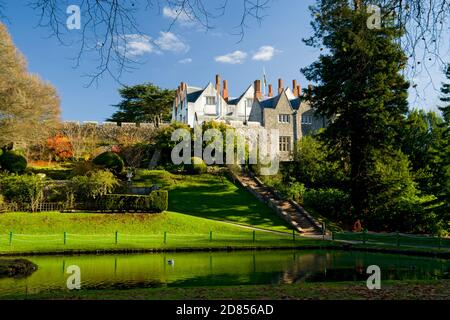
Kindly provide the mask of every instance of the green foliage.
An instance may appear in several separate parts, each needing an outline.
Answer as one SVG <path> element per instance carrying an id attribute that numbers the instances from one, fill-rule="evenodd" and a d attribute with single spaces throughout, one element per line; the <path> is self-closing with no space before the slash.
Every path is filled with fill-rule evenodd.
<path id="1" fill-rule="evenodd" d="M 119 90 L 122 100 L 116 107 L 120 110 L 116 111 L 108 121 L 121 122 L 131 122 L 135 123 L 150 122 L 157 125 L 163 120 L 167 121 L 170 120 L 172 104 L 175 97 L 175 90 L 162 89 L 150 83 L 145 83 L 132 86 L 125 86 Z"/>
<path id="2" fill-rule="evenodd" d="M 33 212 L 37 210 L 38 205 L 44 200 L 44 189 L 45 183 L 38 175 L 3 175 L 0 180 L 0 190 L 4 197 L 10 202 L 16 203 L 20 205 L 25 205 L 27 209 Z"/>
<path id="3" fill-rule="evenodd" d="M 7 207 L 7 205 L 3 195 L 0 194 L 0 212 L 2 212 L 6 211 Z"/>
<path id="4" fill-rule="evenodd" d="M 159 190 L 153 192 L 146 196 L 144 195 L 115 194 L 107 194 L 97 198 L 92 209 L 104 211 L 133 212 L 159 212 L 166 211 L 168 206 L 168 192 L 164 190 Z"/>
<path id="5" fill-rule="evenodd" d="M 93 161 L 94 164 L 103 168 L 108 169 L 112 171 L 117 174 L 120 174 L 123 170 L 124 166 L 124 162 L 120 156 L 113 152 L 104 152 L 97 156 Z"/>
<path id="6" fill-rule="evenodd" d="M 332 220 L 337 221 L 344 225 L 351 225 L 355 220 L 351 213 L 350 198 L 348 194 L 338 189 L 329 188 L 327 189 L 320 189 L 316 190 L 312 189 L 307 190 L 304 194 L 304 202 L 305 206 L 312 209 L 316 213 L 320 214 L 325 217 Z"/>
<path id="7" fill-rule="evenodd" d="M 407 63 L 407 58 L 397 43 L 404 31 L 389 23 L 389 17 L 384 17 L 385 26 L 380 29 L 368 29 L 367 24 L 369 16 L 365 7 L 356 9 L 344 0 L 321 0 L 313 10 L 314 20 L 313 24 L 314 36 L 306 41 L 308 45 L 327 48 L 327 53 L 321 54 L 318 60 L 303 70 L 308 79 L 319 84 L 307 92 L 307 97 L 318 113 L 332 120 L 324 133 L 328 144 L 335 149 L 336 158 L 343 159 L 348 162 L 352 208 L 357 217 L 367 217 L 375 212 L 370 199 L 372 190 L 385 187 L 385 181 L 376 180 L 380 177 L 372 174 L 375 158 L 378 150 L 384 150 L 399 144 L 399 132 L 408 109 L 407 92 L 409 85 L 402 72 Z"/>
<path id="8" fill-rule="evenodd" d="M 342 161 L 339 161 L 332 159 L 333 153 L 330 147 L 325 144 L 324 142 L 313 136 L 304 136 L 296 145 L 294 155 L 295 162 L 289 172 L 289 177 L 294 177 L 299 181 L 303 182 L 307 187 L 314 188 L 320 188 L 340 185 L 346 179 Z"/>
<path id="9" fill-rule="evenodd" d="M 185 167 L 188 172 L 192 174 L 202 174 L 207 172 L 207 166 L 204 161 L 200 158 L 196 157 L 191 157 L 191 162 L 190 164 L 186 164 Z"/>
<path id="10" fill-rule="evenodd" d="M 96 198 L 111 193 L 115 188 L 119 186 L 119 183 L 116 177 L 110 171 L 106 170 L 100 170 L 96 171 L 91 171 L 88 175 L 82 176 L 76 176 L 72 178 L 71 183 L 71 188 L 72 192 L 75 196 L 78 201 L 83 201 Z"/>
<path id="11" fill-rule="evenodd" d="M 5 151 L 0 157 L 0 164 L 3 170 L 13 173 L 23 173 L 25 170 L 27 166 L 27 161 L 25 157 L 15 151 L 9 150 L 11 151 Z"/>
<path id="12" fill-rule="evenodd" d="M 192 135 L 191 128 L 186 124 L 177 122 L 173 122 L 169 125 L 160 127 L 157 132 L 155 138 L 155 148 L 161 151 L 161 156 L 160 163 L 165 164 L 172 164 L 171 155 L 172 150 L 175 146 L 181 139 L 178 141 L 172 141 L 171 138 L 174 131 L 178 129 L 183 129 L 190 133 L 192 139 Z"/>

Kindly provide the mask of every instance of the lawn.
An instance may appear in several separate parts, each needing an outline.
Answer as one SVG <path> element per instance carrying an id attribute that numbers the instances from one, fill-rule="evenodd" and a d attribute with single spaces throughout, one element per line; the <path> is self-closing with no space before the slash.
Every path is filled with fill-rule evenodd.
<path id="1" fill-rule="evenodd" d="M 165 189 L 169 190 L 169 210 L 172 211 L 194 216 L 237 223 L 265 229 L 286 232 L 291 232 L 291 229 L 286 222 L 242 187 L 236 185 L 224 176 L 208 174 L 198 175 L 186 175 L 174 174 L 161 170 L 140 170 L 137 174 L 134 180 L 134 184 L 138 186 L 147 186 L 158 185 Z"/>
<path id="2" fill-rule="evenodd" d="M 151 289 L 147 288 L 124 290 L 81 290 L 53 292 L 46 292 L 34 294 L 11 296 L 5 298 L 9 299 L 73 299 L 100 300 L 104 299 L 151 300 L 222 300 L 230 299 L 235 300 L 301 300 L 306 299 L 321 300 L 325 299 L 338 300 L 442 300 L 448 300 L 450 293 L 450 281 L 446 280 L 412 281 L 384 281 L 381 290 L 368 290 L 365 283 L 359 282 L 313 283 L 299 283 L 288 285 L 259 285 L 187 288 L 157 288 Z"/>
<path id="3" fill-rule="evenodd" d="M 39 252 L 54 252 L 80 250 L 84 251 L 103 250 L 137 250 L 187 248 L 222 248 L 229 247 L 238 248 L 290 246 L 296 245 L 317 246 L 329 244 L 327 241 L 323 242 L 296 237 L 295 243 L 291 234 L 281 234 L 264 231 L 255 231 L 255 241 L 253 237 L 253 230 L 221 222 L 168 211 L 160 214 L 107 214 L 46 212 L 48 213 L 6 213 L 0 215 L 0 253 Z"/>

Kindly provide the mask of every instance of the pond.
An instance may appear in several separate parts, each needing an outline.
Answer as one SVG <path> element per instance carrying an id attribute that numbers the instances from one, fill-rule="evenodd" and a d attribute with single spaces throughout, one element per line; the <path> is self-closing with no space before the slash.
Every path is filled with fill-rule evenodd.
<path id="1" fill-rule="evenodd" d="M 370 265 L 378 265 L 381 269 L 382 279 L 398 280 L 415 279 L 432 279 L 447 278 L 450 270 L 450 260 L 424 258 L 400 255 L 361 252 L 316 250 L 314 251 L 263 251 L 180 253 L 136 254 L 55 256 L 34 256 L 26 258 L 38 265 L 39 269 L 27 278 L 0 278 L 0 298 L 13 294 L 26 294 L 57 290 L 67 290 L 66 283 L 68 277 L 67 268 L 72 265 L 79 266 L 81 273 L 81 288 L 86 290 L 93 289 L 113 289 L 146 288 L 166 286 L 171 287 L 218 286 L 260 284 L 288 284 L 300 282 L 353 281 L 363 281 L 367 279 L 366 268 Z"/>

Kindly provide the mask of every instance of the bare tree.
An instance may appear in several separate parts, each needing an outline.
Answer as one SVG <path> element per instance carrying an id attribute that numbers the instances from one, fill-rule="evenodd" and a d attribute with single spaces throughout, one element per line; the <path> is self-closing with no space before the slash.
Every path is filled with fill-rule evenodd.
<path id="1" fill-rule="evenodd" d="M 135 68 L 139 63 L 130 53 L 128 43 L 137 37 L 146 38 L 153 46 L 158 47 L 158 43 L 144 34 L 136 18 L 139 12 L 145 10 L 149 12 L 154 11 L 159 14 L 165 9 L 170 10 L 172 19 L 168 29 L 169 31 L 178 20 L 187 20 L 202 26 L 206 31 L 214 28 L 213 21 L 224 15 L 228 6 L 228 0 L 209 1 L 201 0 L 138 0 L 134 1 L 124 0 L 83 0 L 80 5 L 80 11 L 82 15 L 81 35 L 77 41 L 78 52 L 75 58 L 75 66 L 78 67 L 85 55 L 94 55 L 98 62 L 95 70 L 86 76 L 89 78 L 88 86 L 98 82 L 104 75 L 108 75 L 119 82 L 122 74 Z M 60 43 L 65 45 L 72 44 L 66 27 L 67 13 L 67 2 L 55 0 L 30 0 L 30 6 L 40 13 L 39 26 L 49 29 L 50 35 L 56 38 Z M 241 0 L 242 8 L 239 25 L 235 26 L 241 41 L 251 19 L 261 22 L 264 17 L 263 13 L 268 7 L 270 0 Z M 0 5 L 0 18 L 3 11 Z"/>
<path id="2" fill-rule="evenodd" d="M 168 30 L 179 20 L 187 20 L 198 24 L 208 30 L 214 28 L 213 22 L 230 10 L 230 0 L 224 0 L 209 1 L 201 0 L 82 0 L 80 6 L 82 17 L 81 35 L 78 41 L 79 50 L 75 59 L 77 67 L 86 54 L 95 54 L 98 61 L 96 69 L 89 75 L 89 85 L 96 83 L 103 75 L 108 74 L 118 81 L 123 73 L 136 67 L 137 61 L 130 56 L 127 44 L 130 40 L 130 35 L 146 37 L 136 18 L 138 13 L 144 10 L 160 13 L 165 9 L 171 11 L 173 19 Z M 424 61 L 435 60 L 439 63 L 443 63 L 443 58 L 447 53 L 442 51 L 442 35 L 448 32 L 448 25 L 450 9 L 450 0 L 348 0 L 353 2 L 356 8 L 371 4 L 381 7 L 384 14 L 395 14 L 399 24 L 405 27 L 407 34 L 402 40 L 402 46 L 412 59 L 413 63 L 410 69 L 415 70 L 425 67 Z M 40 13 L 40 26 L 46 27 L 62 44 L 67 44 L 66 11 L 68 5 L 64 1 L 52 0 L 31 0 L 30 6 Z M 234 26 L 239 42 L 243 39 L 245 32 L 251 21 L 261 23 L 273 0 L 234 0 L 240 4 L 240 10 L 236 12 L 235 7 L 233 13 L 240 21 Z M 3 13 L 0 1 L 0 18 Z M 157 47 L 157 43 L 152 44 Z"/>

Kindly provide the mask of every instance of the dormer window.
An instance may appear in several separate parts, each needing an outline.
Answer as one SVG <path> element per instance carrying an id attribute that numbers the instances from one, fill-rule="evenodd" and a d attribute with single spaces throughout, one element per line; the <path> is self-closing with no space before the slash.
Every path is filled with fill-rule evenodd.
<path id="1" fill-rule="evenodd" d="M 213 96 L 209 96 L 207 97 L 206 98 L 206 104 L 209 105 L 216 105 L 216 98 Z"/>

